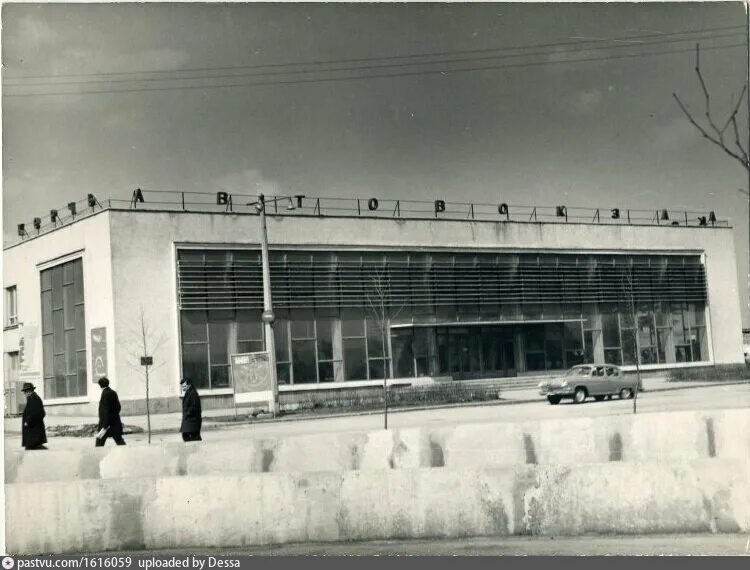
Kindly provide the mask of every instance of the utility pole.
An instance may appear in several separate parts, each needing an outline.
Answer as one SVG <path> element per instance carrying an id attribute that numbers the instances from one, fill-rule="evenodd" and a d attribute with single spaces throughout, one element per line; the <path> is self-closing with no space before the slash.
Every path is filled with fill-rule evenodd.
<path id="1" fill-rule="evenodd" d="M 273 327 L 274 316 L 272 300 L 270 270 L 266 217 L 266 206 L 264 196 L 262 193 L 259 197 L 259 211 L 261 226 L 261 246 L 262 268 L 263 291 L 264 307 L 263 315 L 265 346 L 268 355 L 270 371 L 273 382 L 273 414 L 277 417 L 279 410 L 279 394 L 278 377 L 276 365 L 275 342 Z"/>

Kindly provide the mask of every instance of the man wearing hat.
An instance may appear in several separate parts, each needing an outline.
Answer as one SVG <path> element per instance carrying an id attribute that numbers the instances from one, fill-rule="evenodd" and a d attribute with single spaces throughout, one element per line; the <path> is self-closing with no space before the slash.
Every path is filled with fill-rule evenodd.
<path id="1" fill-rule="evenodd" d="M 126 445 L 122 437 L 123 427 L 120 417 L 121 406 L 116 392 L 109 387 L 109 380 L 105 377 L 98 379 L 98 384 L 102 389 L 99 407 L 99 422 L 98 427 L 100 431 L 106 429 L 104 433 L 96 438 L 95 447 L 105 446 L 104 445 L 108 437 L 112 437 L 117 445 Z"/>
<path id="2" fill-rule="evenodd" d="M 180 430 L 182 434 L 183 441 L 202 441 L 200 434 L 202 419 L 202 414 L 200 396 L 189 378 L 183 378 L 180 383 L 183 396 L 182 407 L 183 412 Z"/>
<path id="3" fill-rule="evenodd" d="M 35 386 L 31 383 L 27 382 L 22 385 L 22 391 L 26 398 L 26 405 L 22 417 L 22 446 L 27 450 L 48 449 L 45 445 L 47 442 L 45 425 L 43 419 L 46 415 L 41 398 L 35 392 Z"/>

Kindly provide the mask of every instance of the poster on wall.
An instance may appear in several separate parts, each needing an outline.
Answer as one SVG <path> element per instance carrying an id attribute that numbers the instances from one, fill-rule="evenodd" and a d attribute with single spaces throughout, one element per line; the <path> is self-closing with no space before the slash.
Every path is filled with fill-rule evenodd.
<path id="1" fill-rule="evenodd" d="M 252 404 L 264 406 L 267 411 L 273 409 L 273 379 L 270 368 L 269 354 L 265 351 L 252 353 L 236 354 L 231 355 L 231 369 L 234 395 L 236 404 Z"/>
<path id="2" fill-rule="evenodd" d="M 19 324 L 19 335 L 18 348 L 19 356 L 18 369 L 18 381 L 28 381 L 34 383 L 41 383 L 43 378 L 41 361 L 39 363 L 34 339 L 38 338 L 41 334 L 37 323 Z"/>
<path id="3" fill-rule="evenodd" d="M 107 352 L 106 331 L 106 327 L 100 327 L 91 330 L 92 375 L 92 380 L 95 384 L 101 378 L 107 375 Z"/>

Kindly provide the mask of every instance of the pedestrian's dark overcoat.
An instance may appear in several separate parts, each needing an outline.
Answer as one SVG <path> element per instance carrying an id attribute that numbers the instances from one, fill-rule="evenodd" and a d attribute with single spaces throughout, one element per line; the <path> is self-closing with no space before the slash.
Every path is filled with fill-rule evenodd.
<path id="1" fill-rule="evenodd" d="M 197 391 L 193 385 L 189 385 L 187 390 L 184 395 L 182 403 L 183 415 L 180 430 L 181 433 L 195 433 L 200 432 L 202 421 L 202 414 L 200 397 Z"/>
<path id="2" fill-rule="evenodd" d="M 25 448 L 34 448 L 46 444 L 47 442 L 45 425 L 43 419 L 46 415 L 42 401 L 40 397 L 35 392 L 31 392 L 27 397 L 26 406 L 23 412 L 22 419 L 22 446 Z"/>
<path id="3" fill-rule="evenodd" d="M 121 406 L 116 392 L 107 386 L 102 391 L 99 406 L 99 420 L 98 429 L 109 428 L 108 435 L 113 436 L 118 436 L 122 435 L 123 427 L 120 416 Z"/>

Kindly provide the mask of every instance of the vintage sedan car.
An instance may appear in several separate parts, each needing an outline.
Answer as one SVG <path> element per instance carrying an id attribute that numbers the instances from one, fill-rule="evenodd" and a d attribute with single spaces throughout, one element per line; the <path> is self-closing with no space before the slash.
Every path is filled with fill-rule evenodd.
<path id="1" fill-rule="evenodd" d="M 585 364 L 575 366 L 568 370 L 564 375 L 554 379 L 540 382 L 538 386 L 540 394 L 546 397 L 550 404 L 556 405 L 563 399 L 571 399 L 576 403 L 582 403 L 591 395 L 597 402 L 616 395 L 621 399 L 633 398 L 638 378 L 634 375 L 626 375 L 619 366 L 608 364 Z"/>

